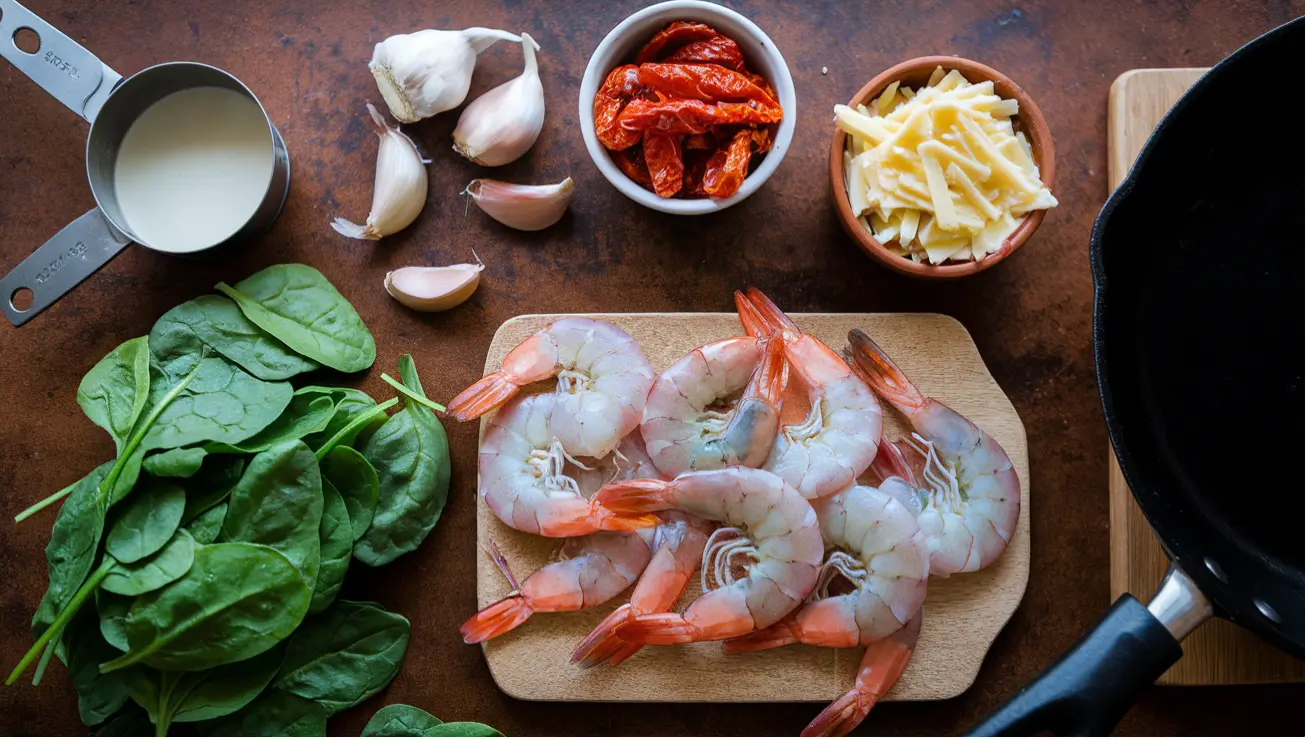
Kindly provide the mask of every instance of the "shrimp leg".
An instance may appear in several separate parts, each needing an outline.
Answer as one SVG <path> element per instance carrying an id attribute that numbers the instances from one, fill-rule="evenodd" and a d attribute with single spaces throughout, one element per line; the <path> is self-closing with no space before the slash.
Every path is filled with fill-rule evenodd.
<path id="1" fill-rule="evenodd" d="M 475 614 L 459 628 L 467 644 L 479 643 L 501 635 L 524 623 L 533 613 L 575 611 L 596 606 L 616 596 L 634 582 L 648 564 L 651 554 L 650 548 L 640 532 L 626 533 L 603 532 L 569 540 L 563 547 L 564 556 L 574 549 L 574 554 L 567 559 L 547 565 L 526 579 L 519 590 Z"/>
<path id="2" fill-rule="evenodd" d="M 853 689 L 830 704 L 801 732 L 801 736 L 843 736 L 851 732 L 863 721 L 880 698 L 891 689 L 904 671 L 917 642 L 922 620 L 922 610 L 903 627 L 888 637 L 869 646 L 861 662 Z"/>
<path id="3" fill-rule="evenodd" d="M 659 527 L 655 540 L 662 540 L 628 602 L 614 611 L 580 643 L 572 655 L 571 662 L 586 669 L 604 662 L 616 666 L 637 652 L 642 645 L 628 642 L 617 635 L 616 631 L 638 615 L 669 611 L 680 598 L 698 567 L 711 525 L 699 519 L 682 515 L 681 520 L 671 520 Z"/>

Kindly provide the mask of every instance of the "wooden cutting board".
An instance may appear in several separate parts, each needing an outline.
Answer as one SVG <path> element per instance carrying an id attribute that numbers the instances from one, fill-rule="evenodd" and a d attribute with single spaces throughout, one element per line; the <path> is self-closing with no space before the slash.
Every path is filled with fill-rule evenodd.
<path id="1" fill-rule="evenodd" d="M 1183 642 L 1184 657 L 1158 680 L 1158 684 L 1185 685 L 1292 682 L 1305 680 L 1305 661 L 1297 660 L 1259 640 L 1255 635 L 1224 619 L 1211 619 Z M 1206 70 L 1202 69 L 1143 69 L 1126 72 L 1113 83 L 1109 99 L 1109 179 L 1112 192 L 1126 176 L 1149 135 L 1172 106 Z M 1109 480 L 1112 601 L 1127 591 L 1143 599 L 1155 592 L 1170 562 L 1128 488 L 1113 452 L 1109 456 Z"/>
<path id="2" fill-rule="evenodd" d="M 1030 543 L 1027 444 L 1024 428 L 1012 405 L 990 375 L 967 331 L 954 319 L 934 314 L 794 314 L 797 324 L 835 348 L 844 347 L 848 330 L 859 327 L 869 332 L 925 392 L 952 406 L 992 434 L 1006 448 L 1020 477 L 1023 501 L 1017 532 L 1004 555 L 988 570 L 931 581 L 920 642 L 911 662 L 887 700 L 934 700 L 955 697 L 972 684 L 989 646 L 1020 603 L 1028 580 Z M 647 648 L 617 668 L 578 669 L 568 664 L 572 648 L 626 597 L 625 593 L 606 605 L 577 613 L 537 615 L 512 632 L 483 645 L 495 683 L 512 697 L 533 700 L 734 702 L 743 701 L 829 701 L 851 688 L 862 649 L 832 650 L 796 645 L 765 652 L 725 657 L 718 643 Z M 592 315 L 623 328 L 640 342 L 655 370 L 660 371 L 699 345 L 743 333 L 735 313 Z M 547 562 L 558 541 L 524 534 L 504 526 L 481 501 L 478 505 L 478 536 L 481 552 L 477 567 L 479 607 L 484 607 L 508 595 L 509 587 L 485 552 L 490 540 L 497 542 L 519 580 Z M 512 319 L 499 328 L 488 350 L 486 372 L 498 369 L 504 356 L 523 339 L 561 316 L 531 315 Z M 885 410 L 885 434 L 898 439 L 904 427 L 891 410 Z M 686 600 L 701 593 L 695 579 Z"/>

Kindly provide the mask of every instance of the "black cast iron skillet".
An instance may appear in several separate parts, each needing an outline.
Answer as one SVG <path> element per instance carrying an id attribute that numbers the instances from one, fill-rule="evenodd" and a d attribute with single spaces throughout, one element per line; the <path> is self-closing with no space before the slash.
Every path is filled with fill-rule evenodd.
<path id="1" fill-rule="evenodd" d="M 1305 24 L 1302 17 L 1247 44 L 1203 76 L 1156 129 L 1127 179 L 1102 208 L 1091 237 L 1091 263 L 1095 286 L 1094 335 L 1097 373 L 1109 435 L 1134 496 L 1174 564 L 1147 607 L 1127 593 L 1116 602 L 1097 627 L 1033 683 L 970 732 L 978 735 L 1054 733 L 1099 735 L 1109 733 L 1145 688 L 1182 656 L 1180 641 L 1211 614 L 1230 619 L 1297 657 L 1305 658 L 1305 355 L 1305 104 L 1295 79 L 1305 70 Z"/>

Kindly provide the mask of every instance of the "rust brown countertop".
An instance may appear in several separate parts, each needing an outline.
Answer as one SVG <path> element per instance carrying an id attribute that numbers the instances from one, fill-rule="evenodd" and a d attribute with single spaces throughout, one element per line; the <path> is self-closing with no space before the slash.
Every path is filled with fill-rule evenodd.
<path id="1" fill-rule="evenodd" d="M 1305 11 L 1300 3 L 1058 2 L 800 3 L 728 2 L 768 31 L 788 60 L 799 94 L 797 134 L 785 161 L 768 184 L 743 204 L 716 216 L 678 219 L 643 210 L 609 187 L 587 157 L 577 123 L 577 90 L 590 53 L 607 31 L 643 3 L 504 2 L 473 1 L 325 3 L 250 0 L 123 3 L 31 0 L 29 6 L 125 75 L 164 60 L 200 60 L 232 71 L 255 91 L 288 142 L 294 179 L 286 210 L 270 234 L 240 254 L 216 261 L 187 262 L 132 248 L 23 330 L 0 325 L 0 573 L 0 662 L 8 669 L 31 643 L 27 622 L 45 587 L 44 549 L 52 518 L 44 514 L 19 527 L 7 522 L 26 505 L 68 484 L 114 453 L 109 438 L 81 416 L 73 396 L 84 371 L 120 341 L 146 333 L 160 313 L 224 280 L 235 280 L 273 262 L 302 261 L 318 267 L 352 300 L 378 340 L 377 368 L 357 382 L 369 392 L 386 395 L 379 377 L 404 351 L 415 354 L 431 397 L 446 399 L 478 376 L 490 337 L 500 322 L 524 312 L 729 311 L 731 290 L 752 282 L 795 311 L 937 311 L 959 318 L 1026 423 L 1030 448 L 1033 530 L 1031 578 L 1021 607 L 994 645 L 974 687 L 954 701 L 879 706 L 863 726 L 863 733 L 956 734 L 1010 695 L 1076 640 L 1108 607 L 1106 436 L 1093 374 L 1087 242 L 1093 218 L 1106 196 L 1106 95 L 1113 78 L 1131 67 L 1208 66 L 1255 36 Z M 831 110 L 880 70 L 905 58 L 950 53 L 983 61 L 1011 75 L 1037 99 L 1054 133 L 1059 160 L 1053 189 L 1061 203 L 1027 245 L 998 268 L 955 284 L 927 284 L 896 276 L 866 259 L 840 230 L 829 199 L 826 166 Z M 373 44 L 392 33 L 474 25 L 531 31 L 541 45 L 541 69 L 549 107 L 545 130 L 530 155 L 491 176 L 517 181 L 577 181 L 571 211 L 558 226 L 536 235 L 508 232 L 456 196 L 480 170 L 449 150 L 456 113 L 407 128 L 431 158 L 429 202 L 417 225 L 380 244 L 344 240 L 326 226 L 333 215 L 366 216 L 376 147 L 364 121 L 364 102 L 381 100 L 366 66 Z M 455 467 L 452 494 L 442 521 L 422 549 L 365 578 L 352 575 L 345 592 L 382 602 L 412 619 L 412 641 L 402 672 L 385 694 L 332 721 L 332 732 L 357 735 L 368 716 L 385 702 L 415 703 L 448 720 L 484 720 L 510 734 L 795 734 L 816 713 L 817 704 L 699 705 L 534 704 L 512 700 L 495 688 L 479 648 L 461 644 L 456 626 L 475 609 L 474 477 L 476 426 L 448 423 Z M 7 270 L 92 204 L 83 161 L 86 125 L 6 63 L 0 62 L 0 269 Z M 1151 690 L 1122 724 L 1129 734 L 1301 734 L 1305 685 Z M 471 302 L 447 314 L 419 315 L 400 307 L 381 290 L 384 272 L 401 265 L 469 262 L 473 247 L 489 268 Z M 65 670 L 53 666 L 43 685 L 0 689 L 0 734 L 84 734 Z M 483 54 L 471 96 L 518 74 L 520 52 L 502 44 Z"/>

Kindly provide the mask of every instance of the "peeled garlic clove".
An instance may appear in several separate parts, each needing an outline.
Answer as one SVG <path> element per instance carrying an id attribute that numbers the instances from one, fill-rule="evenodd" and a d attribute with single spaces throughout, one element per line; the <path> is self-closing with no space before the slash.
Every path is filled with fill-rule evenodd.
<path id="1" fill-rule="evenodd" d="M 511 228 L 526 231 L 537 231 L 547 228 L 557 222 L 563 215 L 573 194 L 573 181 L 569 177 L 560 183 L 549 185 L 522 185 L 487 179 L 477 179 L 468 184 L 463 193 L 469 195 L 481 210 L 497 221 Z"/>
<path id="2" fill-rule="evenodd" d="M 457 107 L 466 99 L 478 55 L 499 40 L 521 43 L 521 37 L 501 30 L 473 27 L 461 31 L 427 30 L 392 36 L 376 45 L 369 67 L 392 114 L 400 122 L 411 123 Z"/>
<path id="3" fill-rule="evenodd" d="M 535 53 L 540 48 L 529 34 L 521 33 L 525 61 L 525 69 L 520 76 L 487 92 L 475 100 L 463 110 L 453 134 L 455 151 L 483 166 L 498 166 L 512 162 L 521 156 L 533 145 L 542 129 L 545 109 L 544 92 L 540 81 Z"/>
<path id="4" fill-rule="evenodd" d="M 424 312 L 434 312 L 447 310 L 457 306 L 469 298 L 477 288 L 484 264 L 460 264 L 443 267 L 406 267 L 386 273 L 385 287 L 391 296 L 411 309 Z"/>
<path id="5" fill-rule="evenodd" d="M 427 194 L 428 180 L 424 163 L 413 142 L 396 127 L 391 128 L 372 104 L 367 105 L 380 140 L 371 209 L 364 227 L 342 218 L 333 219 L 332 228 L 344 236 L 357 239 L 376 240 L 404 229 L 414 221 L 424 206 Z"/>

